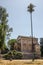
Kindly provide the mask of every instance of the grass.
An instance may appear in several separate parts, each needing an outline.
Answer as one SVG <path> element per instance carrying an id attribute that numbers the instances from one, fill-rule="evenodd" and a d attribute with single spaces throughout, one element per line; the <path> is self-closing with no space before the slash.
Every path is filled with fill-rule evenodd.
<path id="1" fill-rule="evenodd" d="M 0 65 L 43 65 L 43 60 L 38 60 L 40 59 L 34 61 L 30 60 L 11 60 L 13 61 L 7 60 L 0 60 Z"/>

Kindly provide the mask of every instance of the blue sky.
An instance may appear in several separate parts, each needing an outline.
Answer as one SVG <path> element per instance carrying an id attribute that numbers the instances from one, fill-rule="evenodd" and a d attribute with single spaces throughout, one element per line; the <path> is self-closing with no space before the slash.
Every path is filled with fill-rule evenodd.
<path id="1" fill-rule="evenodd" d="M 36 10 L 33 12 L 33 33 L 34 37 L 39 37 L 37 38 L 43 37 L 43 0 L 0 0 L 0 6 L 1 6 L 5 7 L 9 15 L 8 19 L 9 23 L 8 21 L 9 26 L 13 28 L 13 32 L 11 34 L 11 38 L 17 38 L 19 36 L 17 35 L 27 36 L 31 36 L 31 29 L 30 26 L 31 28 L 30 18 L 30 14 L 31 13 L 27 12 L 27 6 L 31 3 L 35 5 L 37 7 L 33 8 Z"/>

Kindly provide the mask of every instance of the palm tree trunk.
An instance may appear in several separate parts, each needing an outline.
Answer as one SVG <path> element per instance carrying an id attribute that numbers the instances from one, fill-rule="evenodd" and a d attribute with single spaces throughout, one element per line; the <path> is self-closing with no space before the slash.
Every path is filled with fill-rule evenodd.
<path id="1" fill-rule="evenodd" d="M 31 24 L 31 38 L 32 42 L 31 40 L 32 44 L 32 54 L 33 56 L 32 61 L 34 61 L 34 49 L 33 38 L 33 29 L 32 18 L 32 12 L 30 12 Z"/>

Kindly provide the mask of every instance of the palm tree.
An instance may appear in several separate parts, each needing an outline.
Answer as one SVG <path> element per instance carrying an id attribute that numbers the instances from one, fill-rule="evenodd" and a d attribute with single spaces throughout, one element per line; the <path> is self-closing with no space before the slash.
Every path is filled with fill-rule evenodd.
<path id="1" fill-rule="evenodd" d="M 34 12 L 34 8 L 35 6 L 34 5 L 30 3 L 30 5 L 28 7 L 28 12 L 30 12 L 31 24 L 31 33 L 32 43 L 32 47 L 33 59 L 34 61 L 34 49 L 33 38 L 33 31 L 32 20 L 32 12 Z"/>

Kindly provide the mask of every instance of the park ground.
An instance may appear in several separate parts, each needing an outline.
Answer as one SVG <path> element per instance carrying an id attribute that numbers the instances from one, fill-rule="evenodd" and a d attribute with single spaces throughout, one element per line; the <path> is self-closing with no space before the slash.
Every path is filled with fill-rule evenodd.
<path id="1" fill-rule="evenodd" d="M 9 61 L 11 60 L 1 60 L 0 58 L 0 65 L 43 65 L 43 60 L 39 59 L 33 61 L 31 60 L 15 60 Z"/>

